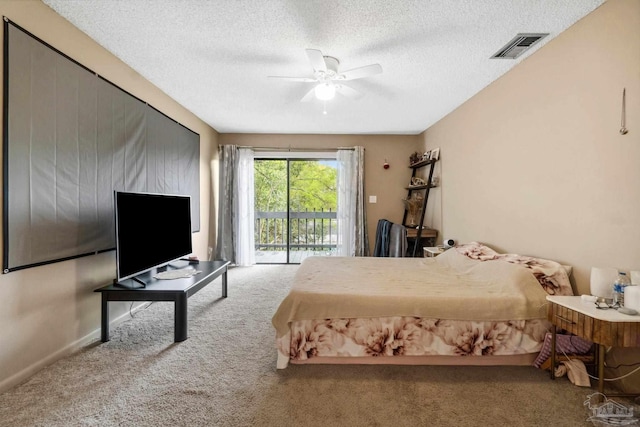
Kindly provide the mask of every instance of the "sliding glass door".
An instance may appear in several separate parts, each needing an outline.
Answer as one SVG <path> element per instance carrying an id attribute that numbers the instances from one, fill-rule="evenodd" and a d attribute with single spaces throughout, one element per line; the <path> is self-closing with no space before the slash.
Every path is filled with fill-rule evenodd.
<path id="1" fill-rule="evenodd" d="M 319 255 L 335 255 L 336 241 L 336 211 L 337 195 L 336 188 L 337 166 L 335 159 L 297 158 L 261 158 L 257 155 L 254 162 L 255 184 L 255 233 L 256 263 L 284 263 L 298 264 L 308 256 Z"/>

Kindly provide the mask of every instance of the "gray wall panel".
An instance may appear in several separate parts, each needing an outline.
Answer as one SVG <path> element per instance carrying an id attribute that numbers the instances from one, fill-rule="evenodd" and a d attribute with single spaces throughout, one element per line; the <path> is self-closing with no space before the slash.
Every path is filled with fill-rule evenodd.
<path id="1" fill-rule="evenodd" d="M 5 193 L 4 272 L 114 248 L 113 190 L 120 190 L 191 195 L 192 199 L 192 230 L 199 231 L 199 135 L 182 126 L 145 103 L 106 81 L 9 22 L 5 22 L 5 39 L 9 47 L 5 54 L 9 70 L 4 74 L 8 109 L 5 113 Z"/>

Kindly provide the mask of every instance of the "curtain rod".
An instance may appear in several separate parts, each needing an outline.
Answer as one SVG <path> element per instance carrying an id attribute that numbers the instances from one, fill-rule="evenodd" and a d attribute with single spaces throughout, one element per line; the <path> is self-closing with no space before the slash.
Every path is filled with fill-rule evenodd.
<path id="1" fill-rule="evenodd" d="M 246 148 L 251 149 L 255 151 L 289 151 L 287 152 L 295 151 L 299 151 L 303 152 L 307 151 L 314 152 L 334 152 L 340 150 L 354 150 L 354 147 L 321 148 L 305 148 L 301 147 L 299 148 L 288 146 L 290 147 L 265 147 L 243 146 L 238 146 L 238 148 Z"/>

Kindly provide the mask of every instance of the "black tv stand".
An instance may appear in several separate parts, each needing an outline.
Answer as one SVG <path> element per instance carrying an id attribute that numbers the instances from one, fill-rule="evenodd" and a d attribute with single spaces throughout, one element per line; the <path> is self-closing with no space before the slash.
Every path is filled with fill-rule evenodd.
<path id="1" fill-rule="evenodd" d="M 109 341 L 109 318 L 108 301 L 173 301 L 175 309 L 174 322 L 174 341 L 178 342 L 186 340 L 188 336 L 187 329 L 187 299 L 216 278 L 222 275 L 222 297 L 227 298 L 227 269 L 230 261 L 200 261 L 198 269 L 202 273 L 191 277 L 168 280 L 158 280 L 149 272 L 139 276 L 140 280 L 146 279 L 145 287 L 138 287 L 122 286 L 122 283 L 116 283 L 94 290 L 102 294 L 101 321 L 101 339 L 103 343 Z"/>
<path id="2" fill-rule="evenodd" d="M 119 282 L 114 279 L 113 286 L 126 289 L 138 289 L 145 288 L 146 286 L 146 282 L 136 277 L 131 277 L 133 278 L 126 279 L 123 281 Z"/>
<path id="3" fill-rule="evenodd" d="M 136 277 L 133 277 L 132 280 L 142 285 L 143 288 L 147 287 L 146 286 L 146 282 L 145 282 L 140 279 Z"/>

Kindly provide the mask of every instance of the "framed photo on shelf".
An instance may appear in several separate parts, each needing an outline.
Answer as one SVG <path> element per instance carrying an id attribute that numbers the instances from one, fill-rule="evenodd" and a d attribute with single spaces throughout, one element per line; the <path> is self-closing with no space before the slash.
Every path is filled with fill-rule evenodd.
<path id="1" fill-rule="evenodd" d="M 435 148 L 430 151 L 430 160 L 438 160 L 439 158 L 439 156 L 440 148 Z"/>
<path id="2" fill-rule="evenodd" d="M 430 160 L 430 151 L 425 151 L 422 157 L 422 159 L 423 161 Z"/>

